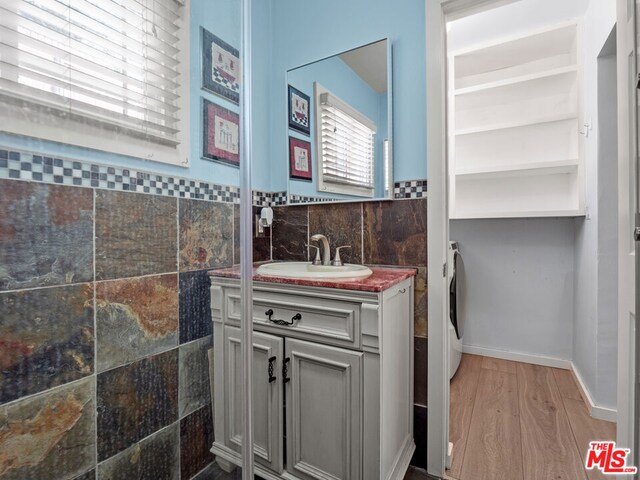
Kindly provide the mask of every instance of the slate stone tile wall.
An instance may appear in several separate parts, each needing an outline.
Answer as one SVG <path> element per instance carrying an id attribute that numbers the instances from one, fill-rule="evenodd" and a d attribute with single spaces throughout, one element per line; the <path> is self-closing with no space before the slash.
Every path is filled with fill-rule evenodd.
<path id="1" fill-rule="evenodd" d="M 217 472 L 208 449 L 213 437 L 207 350 L 213 346 L 207 270 L 239 262 L 239 208 L 235 204 L 77 186 L 58 185 L 13 179 L 0 179 L 0 478 L 24 480 L 173 479 L 207 478 L 210 472 Z M 415 436 L 419 444 L 413 463 L 422 467 L 426 459 L 426 339 L 427 335 L 426 234 L 426 198 L 381 202 L 357 202 L 339 205 L 287 206 L 274 208 L 274 225 L 259 239 L 254 238 L 253 260 L 304 260 L 308 255 L 306 244 L 313 233 L 325 233 L 334 245 L 352 245 L 344 254 L 344 261 L 417 267 L 415 319 Z"/>
<path id="2" fill-rule="evenodd" d="M 96 190 L 95 209 L 95 254 L 96 280 L 105 280 L 138 276 L 177 271 L 176 258 L 177 244 L 176 223 L 177 199 L 151 195 L 144 195 L 104 190 Z"/>
<path id="3" fill-rule="evenodd" d="M 207 350 L 213 347 L 207 269 L 232 265 L 239 254 L 234 242 L 236 218 L 234 204 L 85 187 L 67 186 L 0 178 L 0 479 L 23 480 L 191 479 L 208 467 L 213 458 L 208 449 L 214 439 Z M 270 234 L 257 242 L 256 259 L 270 259 Z"/>
<path id="4" fill-rule="evenodd" d="M 93 192 L 89 189 L 73 189 L 57 186 L 4 180 L 1 184 L 0 209 L 0 290 L 10 290 L 93 281 Z M 14 219 L 23 219 L 20 223 Z"/>
<path id="5" fill-rule="evenodd" d="M 417 466 L 426 467 L 427 411 L 427 212 L 426 198 L 411 199 L 376 202 L 358 202 L 328 205 L 324 204 L 274 207 L 274 221 L 272 235 L 272 260 L 307 260 L 308 254 L 306 245 L 310 236 L 317 233 L 326 234 L 332 247 L 351 244 L 352 250 L 344 250 L 343 261 L 385 266 L 409 266 L 419 269 L 415 282 L 414 341 L 415 374 L 414 379 L 414 435 L 417 447 L 411 463 Z"/>
<path id="6" fill-rule="evenodd" d="M 95 449 L 96 445 L 94 376 L 83 379 L 16 402 L 0 406 L 0 475 L 3 480 L 57 480 L 63 478 L 74 478 L 93 468 L 96 461 Z"/>

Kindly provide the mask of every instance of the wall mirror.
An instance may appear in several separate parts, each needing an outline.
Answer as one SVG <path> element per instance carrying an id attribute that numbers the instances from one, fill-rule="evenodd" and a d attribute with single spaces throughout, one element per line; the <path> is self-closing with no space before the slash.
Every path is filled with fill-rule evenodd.
<path id="1" fill-rule="evenodd" d="M 302 203 L 391 198 L 393 194 L 392 83 L 391 47 L 388 39 L 383 39 L 287 71 L 288 106 L 287 110 L 288 192 L 291 203 Z"/>

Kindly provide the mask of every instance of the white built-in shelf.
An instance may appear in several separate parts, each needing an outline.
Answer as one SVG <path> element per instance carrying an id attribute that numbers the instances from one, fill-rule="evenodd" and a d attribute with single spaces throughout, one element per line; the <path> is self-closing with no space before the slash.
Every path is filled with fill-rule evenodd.
<path id="1" fill-rule="evenodd" d="M 493 218 L 520 218 L 543 217 L 571 217 L 582 216 L 586 213 L 578 208 L 574 210 L 560 210 L 556 211 L 552 210 L 539 210 L 541 211 L 529 210 L 515 211 L 503 210 L 492 212 L 488 211 L 469 213 L 462 211 L 457 214 L 455 218 L 458 219 L 470 219 Z"/>
<path id="2" fill-rule="evenodd" d="M 508 38 L 499 38 L 449 53 L 456 59 L 453 71 L 454 89 L 504 78 L 516 77 L 532 72 L 539 72 L 560 66 L 578 64 L 577 48 L 577 30 L 575 22 L 568 22 L 549 28 L 544 28 Z"/>
<path id="3" fill-rule="evenodd" d="M 461 128 L 454 131 L 456 136 L 468 135 L 492 131 L 519 128 L 542 124 L 577 119 L 579 115 L 575 112 L 571 112 L 567 113 L 560 113 L 542 116 L 535 118 L 520 117 L 506 122 L 493 124 L 485 124 L 467 128 Z"/>
<path id="4" fill-rule="evenodd" d="M 449 134 L 450 218 L 498 218 L 576 216 L 584 214 L 584 170 L 578 128 L 581 111 L 581 59 L 577 21 L 563 24 L 489 42 L 449 54 Z"/>
<path id="5" fill-rule="evenodd" d="M 574 174 L 579 166 L 578 159 L 573 159 L 564 161 L 536 162 L 518 165 L 506 165 L 484 168 L 474 168 L 458 169 L 455 175 L 458 180 L 467 180 L 487 178 L 502 178 L 513 177 L 540 176 L 552 174 Z"/>
<path id="6" fill-rule="evenodd" d="M 578 65 L 570 65 L 540 72 L 531 73 L 517 77 L 507 78 L 496 81 L 481 84 L 458 89 L 454 90 L 454 95 L 458 96 L 471 94 L 488 90 L 511 86 L 511 85 L 524 84 L 542 79 L 574 74 L 578 72 Z"/>

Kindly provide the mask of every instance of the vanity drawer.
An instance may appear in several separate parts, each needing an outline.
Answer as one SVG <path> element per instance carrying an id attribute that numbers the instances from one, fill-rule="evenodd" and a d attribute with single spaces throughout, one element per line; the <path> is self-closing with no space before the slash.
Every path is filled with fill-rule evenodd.
<path id="1" fill-rule="evenodd" d="M 253 315 L 254 329 L 303 339 L 320 340 L 324 343 L 360 349 L 361 341 L 360 318 L 361 303 L 331 300 L 309 296 L 285 294 L 270 292 L 262 292 L 256 289 L 253 296 Z M 236 289 L 225 289 L 224 300 L 227 322 L 234 324 L 239 324 L 241 311 L 240 292 Z M 271 318 L 293 323 L 289 325 L 279 325 L 270 321 L 266 311 L 273 310 Z"/>

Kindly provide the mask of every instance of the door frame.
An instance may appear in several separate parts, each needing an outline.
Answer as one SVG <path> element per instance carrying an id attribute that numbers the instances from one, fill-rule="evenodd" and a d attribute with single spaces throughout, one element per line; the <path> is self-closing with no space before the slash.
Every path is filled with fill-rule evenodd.
<path id="1" fill-rule="evenodd" d="M 628 226 L 633 220 L 636 227 L 640 224 L 638 213 L 638 188 L 637 182 L 638 162 L 638 120 L 637 109 L 629 106 L 637 104 L 638 90 L 629 81 L 630 75 L 636 76 L 638 72 L 637 31 L 638 12 L 635 0 L 631 2 L 635 11 L 632 19 L 628 20 L 627 8 L 630 3 L 625 0 L 618 0 L 617 5 L 618 94 L 618 179 L 619 184 L 618 279 L 619 286 L 618 301 L 618 385 L 617 413 L 618 417 L 617 442 L 621 447 L 631 448 L 633 458 L 631 463 L 637 466 L 640 458 L 640 442 L 638 438 L 640 395 L 638 388 L 638 374 L 640 370 L 640 352 L 638 348 L 640 344 L 640 330 L 637 326 L 640 296 L 637 292 L 640 281 L 640 269 L 638 265 L 640 254 L 638 242 L 634 242 L 629 236 Z M 636 197 L 630 205 L 628 187 L 623 187 L 628 180 L 630 162 L 636 162 Z M 629 306 L 635 304 L 635 335 L 630 335 L 634 328 L 629 322 Z M 633 294 L 626 290 L 630 277 L 635 283 L 635 300 L 628 296 Z M 629 72 L 629 52 L 633 55 L 633 72 Z M 630 251 L 635 249 L 635 261 L 629 265 L 632 256 Z"/>
<path id="2" fill-rule="evenodd" d="M 447 346 L 449 342 L 448 316 L 449 302 L 447 283 L 447 256 L 449 237 L 449 183 L 447 149 L 447 88 L 446 20 L 452 20 L 509 4 L 520 0 L 425 0 L 426 29 L 427 131 L 428 186 L 427 225 L 429 302 L 428 307 L 428 372 L 427 425 L 427 473 L 441 479 L 445 472 L 448 453 L 449 415 L 449 383 Z"/>
<path id="3" fill-rule="evenodd" d="M 428 305 L 428 365 L 427 380 L 429 385 L 427 403 L 427 472 L 439 478 L 444 476 L 448 452 L 449 408 L 449 383 L 447 346 L 449 342 L 448 316 L 449 302 L 447 283 L 447 258 L 449 236 L 449 211 L 448 202 L 449 182 L 446 139 L 447 106 L 446 19 L 454 19 L 514 2 L 519 0 L 425 0 L 427 105 L 426 103 L 428 178 L 427 227 L 429 300 Z"/>
<path id="4" fill-rule="evenodd" d="M 427 472 L 439 478 L 443 476 L 447 460 L 449 401 L 448 355 L 446 347 L 449 343 L 446 313 L 448 309 L 448 297 L 446 287 L 446 267 L 449 224 L 448 207 L 448 167 L 446 134 L 447 117 L 446 19 L 454 19 L 513 2 L 519 0 L 425 0 L 426 26 L 427 131 L 428 187 L 428 274 L 429 295 L 428 316 L 428 401 Z M 636 368 L 640 370 L 640 352 L 636 350 L 636 358 L 631 359 L 630 352 L 624 353 L 619 347 L 619 365 L 635 361 Z M 618 398 L 618 424 L 631 421 L 633 405 L 629 405 L 628 411 L 620 409 L 620 398 Z M 640 282 L 640 245 L 636 244 L 636 290 Z M 640 459 L 640 445 L 635 445 L 635 465 Z M 623 80 L 618 86 L 619 94 L 627 90 Z M 636 316 L 640 307 L 640 295 L 636 294 Z M 626 58 L 618 42 L 619 59 Z M 618 6 L 626 4 L 626 0 L 618 0 Z M 623 31 L 618 21 L 618 36 Z M 619 435 L 618 440 L 628 442 L 629 437 L 622 439 Z M 640 405 L 640 398 L 637 398 L 635 409 Z M 636 329 L 636 336 L 640 338 L 640 329 Z M 635 223 L 640 224 L 640 217 Z M 619 367 L 619 383 L 621 380 Z"/>
<path id="5" fill-rule="evenodd" d="M 448 309 L 448 296 L 446 292 L 446 271 L 449 218 L 448 213 L 448 183 L 446 149 L 446 64 L 445 60 L 446 36 L 444 5 L 456 0 L 426 0 L 426 75 L 427 87 L 426 122 L 428 173 L 427 214 L 428 284 L 429 288 L 428 315 L 428 356 L 427 381 L 429 386 L 427 394 L 427 472 L 439 478 L 443 476 L 446 464 L 448 435 L 449 397 L 447 344 L 449 340 L 445 314 Z"/>

